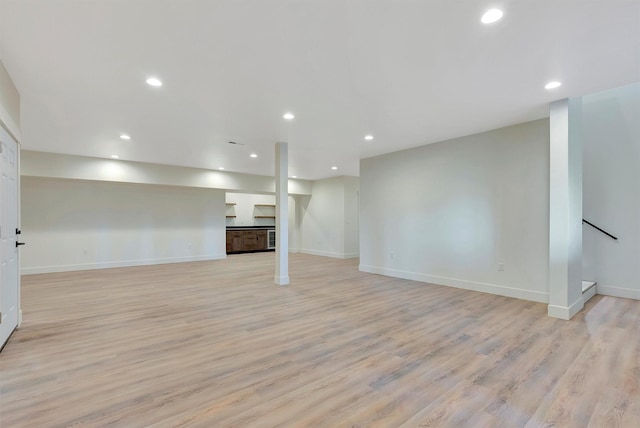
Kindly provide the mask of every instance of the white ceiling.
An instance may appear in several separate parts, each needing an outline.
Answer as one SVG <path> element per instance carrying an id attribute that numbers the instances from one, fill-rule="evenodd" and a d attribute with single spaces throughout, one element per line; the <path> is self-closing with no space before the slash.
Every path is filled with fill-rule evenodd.
<path id="1" fill-rule="evenodd" d="M 118 154 L 121 159 L 234 171 L 266 175 L 274 174 L 274 142 L 289 141 L 290 174 L 309 180 L 337 175 L 359 175 L 359 159 L 545 117 L 550 101 L 616 87 L 640 81 L 640 0 L 240 0 L 0 0 L 0 56 L 22 96 L 22 142 L 25 149 L 99 157 Z M 505 11 L 503 20 L 487 27 L 479 22 L 482 13 L 493 6 Z M 143 83 L 151 74 L 160 78 L 165 85 L 157 90 Z M 551 92 L 542 88 L 550 80 L 562 80 L 563 86 Z M 281 118 L 288 110 L 297 116 L 291 123 Z M 131 142 L 119 139 L 121 133 L 131 134 Z M 368 132 L 376 137 L 371 143 L 363 139 Z M 253 151 L 260 157 L 248 158 Z"/>

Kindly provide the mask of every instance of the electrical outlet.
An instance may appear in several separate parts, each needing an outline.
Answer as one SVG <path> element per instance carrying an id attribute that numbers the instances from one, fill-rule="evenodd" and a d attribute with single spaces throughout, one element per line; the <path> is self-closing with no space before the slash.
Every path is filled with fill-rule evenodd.
<path id="1" fill-rule="evenodd" d="M 83 249 L 82 252 L 83 255 L 88 255 L 88 251 L 87 249 Z"/>
<path id="2" fill-rule="evenodd" d="M 498 271 L 502 271 L 506 270 L 504 268 L 504 263 L 498 263 L 498 267 L 497 269 Z"/>

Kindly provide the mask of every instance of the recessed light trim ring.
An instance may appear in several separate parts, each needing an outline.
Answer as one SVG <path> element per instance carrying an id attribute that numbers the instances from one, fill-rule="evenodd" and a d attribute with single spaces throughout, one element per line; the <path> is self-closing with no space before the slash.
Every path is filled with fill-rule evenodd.
<path id="1" fill-rule="evenodd" d="M 146 83 L 151 86 L 156 87 L 160 87 L 164 84 L 158 78 L 154 77 L 150 77 L 146 79 Z"/>
<path id="2" fill-rule="evenodd" d="M 481 22 L 485 24 L 489 24 L 494 23 L 502 19 L 503 15 L 503 11 L 499 9 L 490 9 L 483 14 L 481 18 Z"/>
<path id="3" fill-rule="evenodd" d="M 561 86 L 562 84 L 561 82 L 557 81 L 550 81 L 545 85 L 545 89 L 549 90 L 551 89 L 555 89 Z"/>

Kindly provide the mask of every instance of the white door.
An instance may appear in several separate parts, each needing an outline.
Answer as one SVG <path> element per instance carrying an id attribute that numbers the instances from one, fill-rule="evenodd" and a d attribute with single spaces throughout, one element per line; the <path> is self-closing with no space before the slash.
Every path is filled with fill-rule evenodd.
<path id="1" fill-rule="evenodd" d="M 0 350 L 18 324 L 18 306 L 19 284 L 17 235 L 18 223 L 18 144 L 0 127 L 0 199 L 1 203 L 0 216 L 0 330 Z"/>

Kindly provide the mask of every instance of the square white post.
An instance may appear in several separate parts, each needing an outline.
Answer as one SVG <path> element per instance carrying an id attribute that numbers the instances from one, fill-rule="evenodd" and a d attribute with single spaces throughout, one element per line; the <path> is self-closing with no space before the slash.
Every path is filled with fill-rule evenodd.
<path id="1" fill-rule="evenodd" d="M 581 99 L 564 99 L 551 103 L 550 108 L 550 188 L 549 211 L 549 295 L 548 316 L 569 320 L 583 307 L 582 291 L 582 147 L 580 136 Z"/>
<path id="2" fill-rule="evenodd" d="M 276 195 L 276 257 L 274 282 L 278 285 L 285 285 L 289 284 L 288 261 L 288 143 L 277 143 L 275 147 L 276 169 L 275 173 Z"/>

